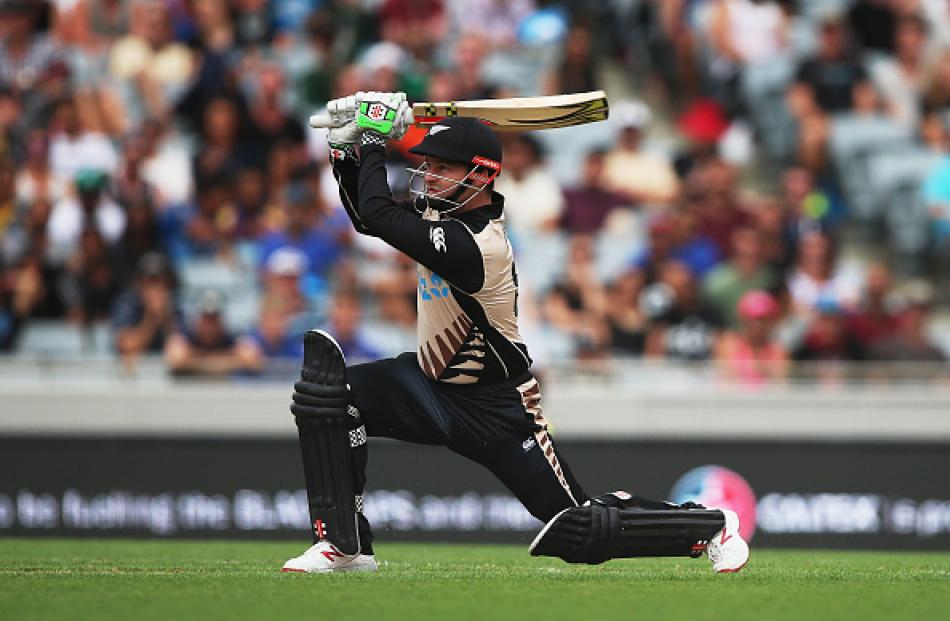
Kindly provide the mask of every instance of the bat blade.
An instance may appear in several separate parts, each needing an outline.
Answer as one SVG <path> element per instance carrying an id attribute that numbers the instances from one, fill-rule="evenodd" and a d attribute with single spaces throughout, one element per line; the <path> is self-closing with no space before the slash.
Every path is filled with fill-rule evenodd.
<path id="1" fill-rule="evenodd" d="M 609 108 L 604 90 L 591 92 L 552 96 L 446 102 L 423 102 L 412 105 L 415 125 L 428 126 L 447 118 L 458 116 L 479 118 L 498 131 L 524 131 L 565 127 L 604 120 L 608 118 Z"/>
<path id="2" fill-rule="evenodd" d="M 498 131 L 525 131 L 565 127 L 606 120 L 609 114 L 609 108 L 605 92 L 601 91 L 550 96 L 444 102 L 422 102 L 413 104 L 412 111 L 415 125 L 425 127 L 435 124 L 444 119 L 457 116 L 478 118 Z M 315 115 L 310 118 L 310 126 L 316 128 L 334 127 L 327 115 Z"/>

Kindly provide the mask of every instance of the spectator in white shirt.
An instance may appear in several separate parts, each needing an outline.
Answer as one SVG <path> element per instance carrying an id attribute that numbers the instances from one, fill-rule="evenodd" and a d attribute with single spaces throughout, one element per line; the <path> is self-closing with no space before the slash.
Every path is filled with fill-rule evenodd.
<path id="1" fill-rule="evenodd" d="M 921 98 L 924 93 L 927 76 L 927 59 L 930 40 L 927 22 L 923 17 L 915 14 L 901 16 L 895 25 L 894 46 L 894 56 L 885 56 L 877 58 L 870 63 L 870 73 L 876 88 L 882 97 L 887 112 L 897 121 L 908 128 L 913 129 L 919 125 L 921 113 Z"/>
<path id="2" fill-rule="evenodd" d="M 603 182 L 606 189 L 622 194 L 635 204 L 657 205 L 670 203 L 679 192 L 679 182 L 670 158 L 644 149 L 643 140 L 652 118 L 650 110 L 644 103 L 637 101 L 618 102 L 611 115 L 619 119 L 620 127 L 616 143 L 606 155 Z"/>
<path id="3" fill-rule="evenodd" d="M 543 151 L 537 140 L 526 134 L 519 134 L 514 136 L 505 144 L 503 158 L 506 173 L 495 181 L 496 190 L 504 196 L 506 208 L 505 215 L 509 228 L 517 234 L 543 233 L 556 230 L 565 205 L 565 201 L 561 187 L 556 180 L 543 166 Z"/>
<path id="4" fill-rule="evenodd" d="M 116 170 L 119 160 L 117 152 L 110 140 L 103 134 L 85 131 L 76 103 L 72 100 L 65 100 L 59 104 L 56 114 L 55 123 L 60 129 L 52 137 L 49 156 L 50 165 L 54 175 L 64 180 L 71 180 L 82 170 L 99 170 L 111 175 Z"/>
<path id="5" fill-rule="evenodd" d="M 75 252 L 83 229 L 87 226 L 94 226 L 108 245 L 113 245 L 121 238 L 126 226 L 127 217 L 123 209 L 104 193 L 107 177 L 101 170 L 82 170 L 76 175 L 75 182 L 76 194 L 60 201 L 54 206 L 47 225 L 48 248 L 50 261 L 55 264 L 61 264 Z"/>
<path id="6" fill-rule="evenodd" d="M 798 316 L 811 317 L 820 301 L 829 301 L 837 307 L 847 310 L 855 308 L 860 295 L 861 275 L 846 267 L 838 264 L 834 245 L 831 239 L 821 232 L 813 231 L 803 236 L 799 243 L 797 265 L 788 278 L 788 287 L 792 301 L 793 310 Z"/>

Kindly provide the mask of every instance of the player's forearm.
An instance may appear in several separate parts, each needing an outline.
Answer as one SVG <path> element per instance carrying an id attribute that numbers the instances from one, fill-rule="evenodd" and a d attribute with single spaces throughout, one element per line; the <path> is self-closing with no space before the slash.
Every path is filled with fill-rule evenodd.
<path id="1" fill-rule="evenodd" d="M 427 239 L 427 228 L 422 232 L 421 220 L 417 214 L 402 208 L 393 200 L 386 176 L 384 149 L 378 146 L 364 145 L 362 149 L 358 180 L 358 198 L 356 216 L 365 227 L 368 234 L 379 237 L 393 247 L 422 262 L 418 255 L 421 239 Z"/>
<path id="2" fill-rule="evenodd" d="M 358 174 L 356 212 L 359 219 L 366 227 L 368 231 L 388 241 L 387 236 L 393 229 L 393 216 L 400 212 L 392 197 L 386 176 L 384 147 L 365 145 L 361 149 L 361 161 Z"/>
<path id="3" fill-rule="evenodd" d="M 332 171 L 338 185 L 341 202 L 356 231 L 363 234 L 372 235 L 368 228 L 359 215 L 358 206 L 359 188 L 358 190 L 359 165 L 355 160 L 334 160 L 332 164 Z"/>

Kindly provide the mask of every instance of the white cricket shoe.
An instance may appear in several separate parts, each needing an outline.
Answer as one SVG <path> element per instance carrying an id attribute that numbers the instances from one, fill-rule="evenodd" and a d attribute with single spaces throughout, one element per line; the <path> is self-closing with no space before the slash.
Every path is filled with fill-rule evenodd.
<path id="1" fill-rule="evenodd" d="M 287 561 L 283 566 L 281 572 L 326 573 L 340 571 L 376 571 L 378 567 L 373 555 L 358 554 L 354 555 L 348 555 L 343 553 L 329 541 L 322 540 L 309 548 L 301 555 Z"/>
<path id="2" fill-rule="evenodd" d="M 716 533 L 708 543 L 706 550 L 714 571 L 718 573 L 735 573 L 742 569 L 748 562 L 750 555 L 749 546 L 739 534 L 739 520 L 737 514 L 732 510 L 721 509 L 725 519 L 725 525 L 723 529 Z"/>

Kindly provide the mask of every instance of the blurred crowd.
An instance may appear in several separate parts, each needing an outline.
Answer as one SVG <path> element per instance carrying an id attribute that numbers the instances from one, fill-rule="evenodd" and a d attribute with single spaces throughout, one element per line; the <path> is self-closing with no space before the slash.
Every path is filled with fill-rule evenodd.
<path id="1" fill-rule="evenodd" d="M 54 325 L 105 336 L 92 343 L 132 366 L 141 355 L 163 356 L 173 374 L 265 374 L 275 361 L 300 358 L 303 330 L 321 326 L 335 335 L 351 362 L 414 349 L 416 277 L 412 262 L 374 239 L 355 236 L 340 204 L 321 133 L 305 124 L 330 99 L 363 90 L 404 90 L 411 100 L 441 101 L 610 89 L 612 119 L 602 128 L 504 135 L 504 168 L 495 188 L 507 197 L 507 222 L 522 272 L 521 315 L 530 347 L 542 365 L 560 357 L 594 363 L 625 357 L 718 362 L 728 375 L 751 384 L 786 377 L 796 361 L 815 361 L 824 367 L 850 361 L 934 362 L 946 359 L 930 329 L 932 314 L 945 295 L 950 234 L 950 3 L 933 0 L 778 1 L 764 0 L 602 0 L 597 2 L 507 0 L 0 0 L 0 352 L 30 353 Z M 883 176 L 852 168 L 860 157 L 839 145 L 868 136 L 867 127 L 845 131 L 842 119 L 886 123 L 927 166 L 912 166 L 915 184 L 876 211 L 857 211 L 858 192 Z M 406 196 L 408 148 L 422 137 L 417 129 L 388 151 L 394 194 Z M 912 245 L 891 235 L 909 221 L 901 195 L 918 207 Z M 758 83 L 754 77 L 785 62 L 790 71 Z M 874 148 L 893 157 L 895 145 L 879 141 Z"/>

